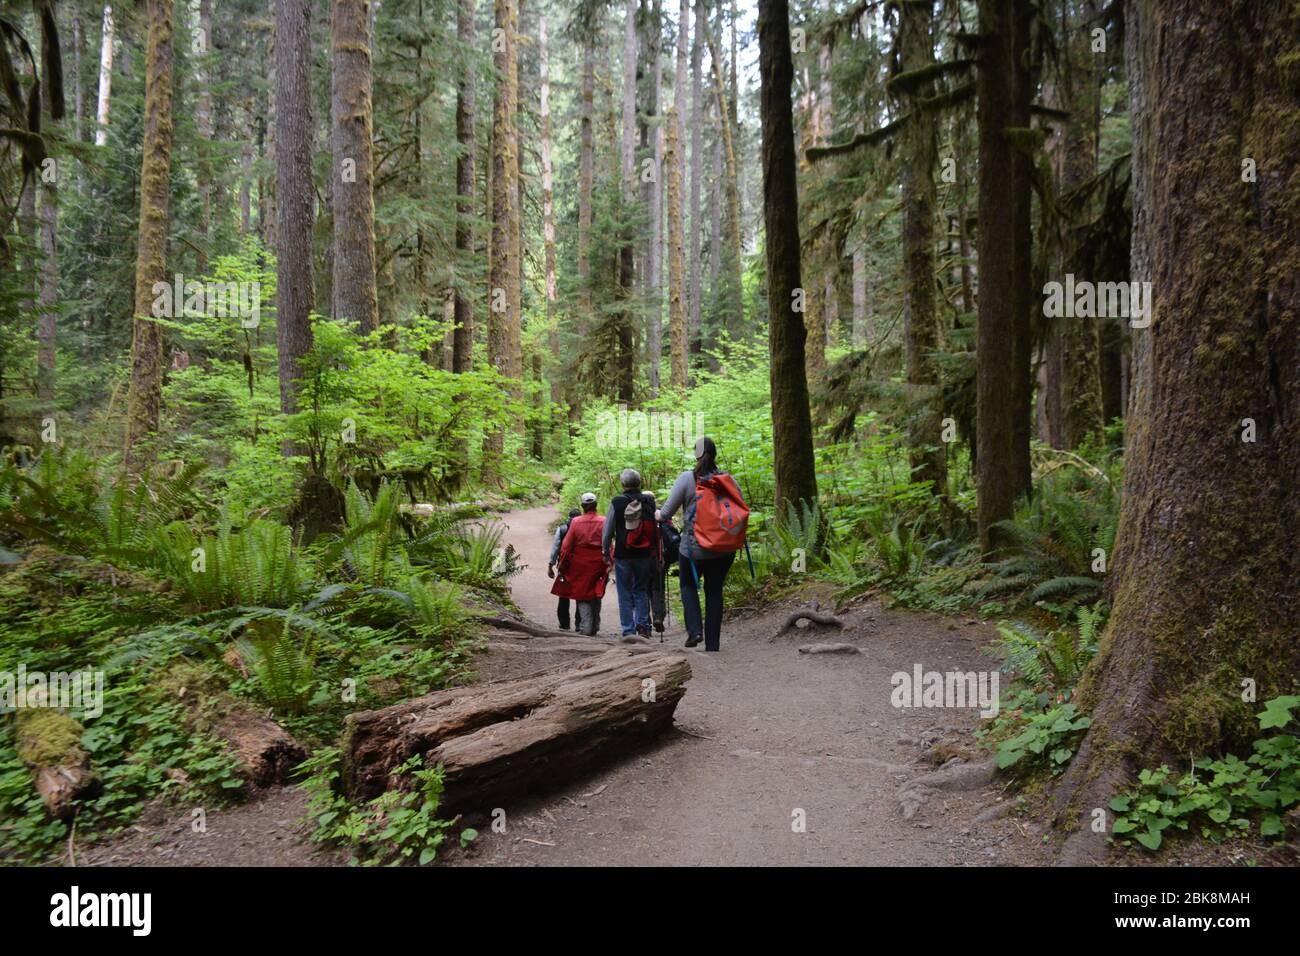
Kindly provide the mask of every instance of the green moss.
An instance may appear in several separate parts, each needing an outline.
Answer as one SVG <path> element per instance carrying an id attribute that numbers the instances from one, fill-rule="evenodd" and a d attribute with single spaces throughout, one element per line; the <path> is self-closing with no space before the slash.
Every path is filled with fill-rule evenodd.
<path id="1" fill-rule="evenodd" d="M 24 708 L 16 712 L 17 746 L 18 755 L 25 762 L 38 767 L 76 766 L 82 764 L 87 757 L 81 745 L 81 739 L 84 729 L 80 723 L 71 717 L 57 710 L 45 708 Z"/>

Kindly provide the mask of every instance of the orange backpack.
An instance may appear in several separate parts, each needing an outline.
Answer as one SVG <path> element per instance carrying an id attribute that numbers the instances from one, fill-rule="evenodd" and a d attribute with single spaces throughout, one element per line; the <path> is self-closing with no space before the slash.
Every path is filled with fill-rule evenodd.
<path id="1" fill-rule="evenodd" d="M 707 551 L 736 552 L 744 546 L 749 512 L 736 482 L 728 473 L 722 472 L 697 480 L 693 532 L 697 546 Z"/>

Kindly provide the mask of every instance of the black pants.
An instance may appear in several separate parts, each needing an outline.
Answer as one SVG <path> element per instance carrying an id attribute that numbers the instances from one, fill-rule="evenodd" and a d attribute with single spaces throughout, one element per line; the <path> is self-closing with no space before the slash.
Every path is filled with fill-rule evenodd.
<path id="1" fill-rule="evenodd" d="M 681 559 L 679 572 L 686 629 L 691 637 L 703 634 L 706 650 L 717 651 L 720 646 L 720 632 L 723 613 L 723 590 L 727 574 L 735 559 L 735 553 L 724 556 L 691 561 L 685 558 Z M 702 585 L 705 597 L 705 612 L 702 622 L 701 615 L 699 589 Z M 696 574 L 699 579 L 699 587 L 696 581 Z"/>
<path id="2" fill-rule="evenodd" d="M 656 568 L 652 574 L 651 585 L 651 613 L 653 628 L 661 634 L 661 642 L 667 615 L 666 598 L 667 573 L 669 565 L 665 563 L 662 568 Z"/>
<path id="3" fill-rule="evenodd" d="M 570 627 L 570 599 L 566 597 L 559 597 L 557 607 L 557 616 L 560 630 L 568 630 Z"/>

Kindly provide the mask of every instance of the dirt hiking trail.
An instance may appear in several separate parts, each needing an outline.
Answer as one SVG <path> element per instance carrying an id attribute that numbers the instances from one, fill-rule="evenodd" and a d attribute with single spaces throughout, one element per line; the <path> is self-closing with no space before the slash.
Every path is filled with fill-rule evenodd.
<path id="1" fill-rule="evenodd" d="M 473 849 L 451 862 L 475 865 L 973 865 L 1047 863 L 1039 832 L 1007 813 L 1011 803 L 997 783 L 965 788 L 981 778 L 952 766 L 934 779 L 962 789 L 907 785 L 950 757 L 967 755 L 971 772 L 980 758 L 968 734 L 979 723 L 975 710 L 897 709 L 890 704 L 891 675 L 920 663 L 927 670 L 989 671 L 995 664 L 978 649 L 995 635 L 984 625 L 929 615 L 885 611 L 873 602 L 844 613 L 847 629 L 809 627 L 772 639 L 794 605 L 725 620 L 720 654 L 681 649 L 686 636 L 678 619 L 670 618 L 664 644 L 686 655 L 694 673 L 676 713 L 676 730 L 645 752 L 629 756 L 569 787 L 506 810 L 506 833 L 483 830 Z M 546 572 L 555 508 L 550 506 L 505 514 L 506 536 L 527 568 L 511 581 L 514 600 L 530 619 L 554 628 L 555 606 Z M 484 677 L 516 676 L 580 655 L 572 651 L 546 652 L 547 637 L 496 643 L 480 669 Z M 562 646 L 618 640 L 617 598 L 610 583 L 598 638 L 554 639 Z M 820 641 L 856 644 L 859 654 L 801 654 L 798 647 Z M 749 573 L 741 560 L 730 573 Z"/>
<path id="2" fill-rule="evenodd" d="M 979 724 L 975 710 L 894 708 L 890 703 L 891 675 L 921 664 L 924 670 L 988 671 L 994 663 L 978 649 L 994 636 L 991 628 L 972 620 L 888 611 L 867 600 L 840 615 L 848 626 L 796 628 L 771 641 L 797 603 L 725 619 L 720 654 L 685 649 L 680 621 L 671 616 L 664 646 L 686 655 L 694 674 L 676 711 L 675 728 L 649 748 L 622 758 L 562 789 L 507 807 L 505 833 L 481 825 L 479 838 L 466 852 L 452 847 L 439 854 L 442 865 L 895 865 L 966 866 L 1052 863 L 1042 843 L 1042 824 L 1010 814 L 1013 802 L 988 772 L 969 734 Z M 324 866 L 345 864 L 346 853 L 318 849 L 307 840 L 306 797 L 296 786 L 270 789 L 249 803 L 207 813 L 205 832 L 194 832 L 190 808 L 157 801 L 134 826 L 110 841 L 72 850 L 77 865 Z M 519 677 L 617 645 L 617 598 L 611 584 L 602 611 L 602 632 L 596 637 L 534 637 L 494 630 L 476 667 L 481 680 Z M 548 506 L 505 514 L 500 520 L 526 568 L 511 581 L 514 599 L 529 619 L 555 628 L 555 604 L 545 572 L 556 509 Z M 802 654 L 799 646 L 827 642 L 853 644 L 858 654 Z M 749 573 L 742 560 L 730 573 Z M 71 862 L 65 852 L 53 864 Z"/>

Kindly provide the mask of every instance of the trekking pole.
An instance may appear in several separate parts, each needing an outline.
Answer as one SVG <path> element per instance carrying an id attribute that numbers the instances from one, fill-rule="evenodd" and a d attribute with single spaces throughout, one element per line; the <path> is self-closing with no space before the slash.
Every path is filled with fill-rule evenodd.
<path id="1" fill-rule="evenodd" d="M 756 581 L 756 577 L 754 569 L 754 565 L 748 542 L 746 539 L 744 545 L 752 580 Z"/>

